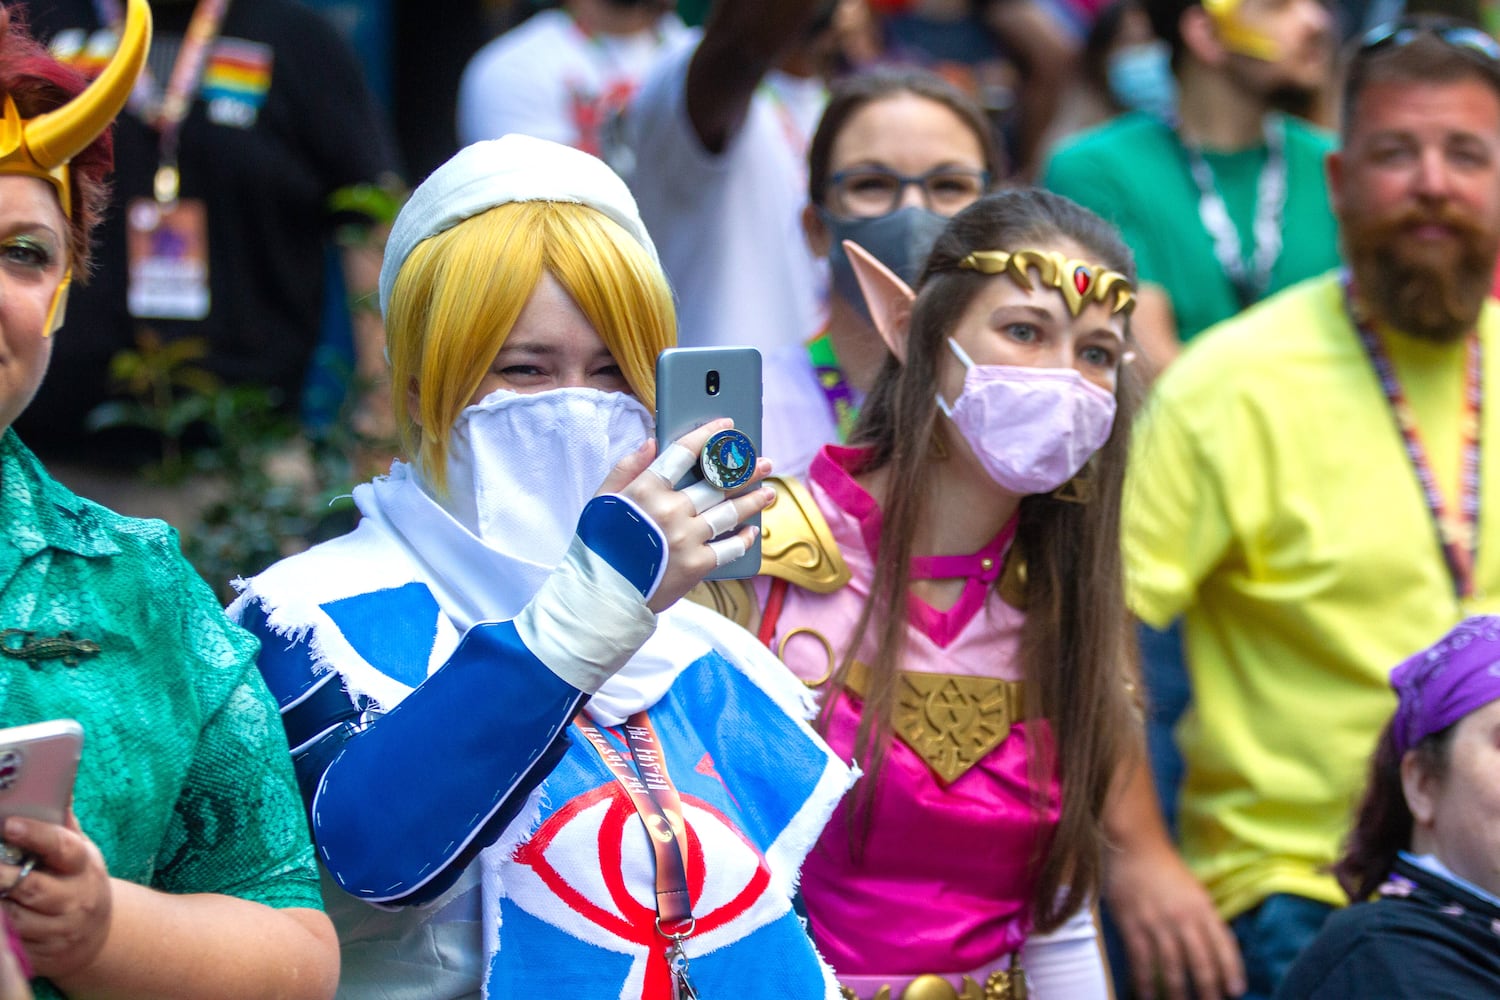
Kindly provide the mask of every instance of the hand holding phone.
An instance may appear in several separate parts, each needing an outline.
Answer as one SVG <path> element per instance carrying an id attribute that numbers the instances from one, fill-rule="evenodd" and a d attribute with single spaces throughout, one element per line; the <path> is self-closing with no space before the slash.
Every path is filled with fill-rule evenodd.
<path id="1" fill-rule="evenodd" d="M 722 348 L 673 348 L 663 351 L 657 362 L 656 430 L 659 453 L 687 433 L 712 420 L 728 417 L 758 453 L 761 445 L 762 402 L 761 355 L 754 347 Z M 744 555 L 710 572 L 706 579 L 736 579 L 757 575 L 761 566 L 759 534 Z M 703 480 L 702 469 L 695 469 L 675 485 L 679 487 Z M 725 454 L 731 464 L 735 461 L 732 442 L 726 444 Z M 744 522 L 759 527 L 759 513 Z M 729 535 L 738 525 L 727 528 L 719 537 Z"/>
<path id="2" fill-rule="evenodd" d="M 66 821 L 82 747 L 83 731 L 79 723 L 69 718 L 0 729 L 0 821 L 15 816 L 61 825 Z M 0 863 L 20 864 L 22 852 L 0 841 Z"/>

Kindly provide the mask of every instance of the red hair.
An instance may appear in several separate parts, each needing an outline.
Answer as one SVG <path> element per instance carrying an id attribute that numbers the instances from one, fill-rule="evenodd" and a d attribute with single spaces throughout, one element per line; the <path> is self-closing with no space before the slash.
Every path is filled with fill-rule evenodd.
<path id="1" fill-rule="evenodd" d="M 83 91 L 89 82 L 80 72 L 56 60 L 32 37 L 22 15 L 13 8 L 0 7 L 0 92 L 12 98 L 22 119 L 28 119 L 63 106 Z M 107 178 L 113 168 L 113 131 L 107 129 L 69 162 L 73 217 L 68 220 L 68 250 L 76 281 L 86 280 L 90 261 L 90 236 L 104 214 L 110 194 Z"/>

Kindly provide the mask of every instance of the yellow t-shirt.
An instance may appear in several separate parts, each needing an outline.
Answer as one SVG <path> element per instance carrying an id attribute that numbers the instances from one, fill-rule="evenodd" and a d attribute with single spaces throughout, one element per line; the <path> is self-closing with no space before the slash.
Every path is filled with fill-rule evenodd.
<path id="1" fill-rule="evenodd" d="M 1285 891 L 1337 904 L 1346 899 L 1324 870 L 1335 860 L 1366 780 L 1369 753 L 1395 706 L 1387 674 L 1401 659 L 1434 641 L 1465 615 L 1500 608 L 1500 461 L 1481 461 L 1481 496 L 1494 516 L 1482 510 L 1475 596 L 1458 601 L 1419 483 L 1377 376 L 1345 312 L 1337 275 L 1326 275 L 1294 286 L 1196 340 L 1156 386 L 1135 440 L 1123 525 L 1131 606 L 1145 622 L 1160 628 L 1182 614 L 1195 702 L 1177 731 L 1186 764 L 1180 819 L 1183 854 L 1227 919 Z M 1411 405 L 1446 503 L 1456 506 L 1463 449 L 1465 346 L 1432 344 L 1385 332 L 1383 339 Z M 1488 302 L 1480 320 L 1486 388 L 1500 393 L 1500 309 Z M 1487 399 L 1481 436 L 1492 456 L 1500 439 L 1500 399 Z"/>

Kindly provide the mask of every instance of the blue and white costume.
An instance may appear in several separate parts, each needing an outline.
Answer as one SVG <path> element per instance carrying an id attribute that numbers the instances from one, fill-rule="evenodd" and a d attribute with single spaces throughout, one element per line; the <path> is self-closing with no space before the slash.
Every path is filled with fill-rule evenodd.
<path id="1" fill-rule="evenodd" d="M 836 987 L 791 910 L 799 866 L 851 777 L 804 721 L 811 711 L 799 684 L 747 632 L 686 601 L 654 617 L 643 603 L 659 577 L 665 552 L 657 527 L 626 500 L 560 485 L 559 510 L 583 510 L 560 565 L 548 570 L 549 512 L 527 533 L 510 521 L 536 516 L 498 467 L 471 470 L 482 492 L 458 485 L 479 535 L 434 500 L 399 462 L 389 476 L 354 491 L 364 519 L 354 532 L 283 561 L 247 583 L 230 613 L 262 639 L 261 670 L 279 700 L 326 878 L 351 898 L 326 893 L 346 951 L 341 996 L 449 996 L 472 996 L 482 975 L 487 996 L 645 997 L 663 946 L 655 935 L 654 861 L 642 823 L 592 746 L 567 730 L 582 705 L 602 729 L 647 709 L 686 809 L 689 878 L 698 928 L 687 943 L 694 983 L 705 997 L 837 997 Z M 650 418 L 630 396 L 559 389 L 531 397 L 499 392 L 468 411 L 456 435 L 454 476 L 467 476 L 463 434 L 513 441 L 538 456 L 597 451 L 583 467 L 609 467 L 640 433 L 621 428 Z M 390 916 L 352 899 L 388 906 L 428 905 Z M 528 438 L 509 436 L 494 420 L 532 428 Z M 541 424 L 560 427 L 552 441 Z M 513 547 L 495 539 L 521 535 Z"/>

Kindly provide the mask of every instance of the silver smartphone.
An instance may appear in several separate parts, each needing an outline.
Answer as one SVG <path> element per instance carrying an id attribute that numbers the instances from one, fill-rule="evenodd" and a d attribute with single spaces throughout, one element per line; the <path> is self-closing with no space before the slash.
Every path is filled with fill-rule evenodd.
<path id="1" fill-rule="evenodd" d="M 747 434 L 759 453 L 762 428 L 762 359 L 759 351 L 751 347 L 706 347 L 698 348 L 669 348 L 658 356 L 656 371 L 656 432 L 659 449 L 709 421 L 724 417 L 732 418 L 735 428 Z M 762 557 L 759 535 L 745 555 L 709 573 L 707 579 L 739 579 L 757 575 Z M 701 477 L 695 469 L 679 486 Z M 760 526 L 759 514 L 744 523 Z"/>
<path id="2" fill-rule="evenodd" d="M 71 800 L 83 742 L 83 729 L 76 720 L 63 719 L 0 729 L 0 819 L 17 816 L 58 824 L 64 823 Z M 0 861 L 15 865 L 21 861 L 21 852 L 0 841 Z"/>

